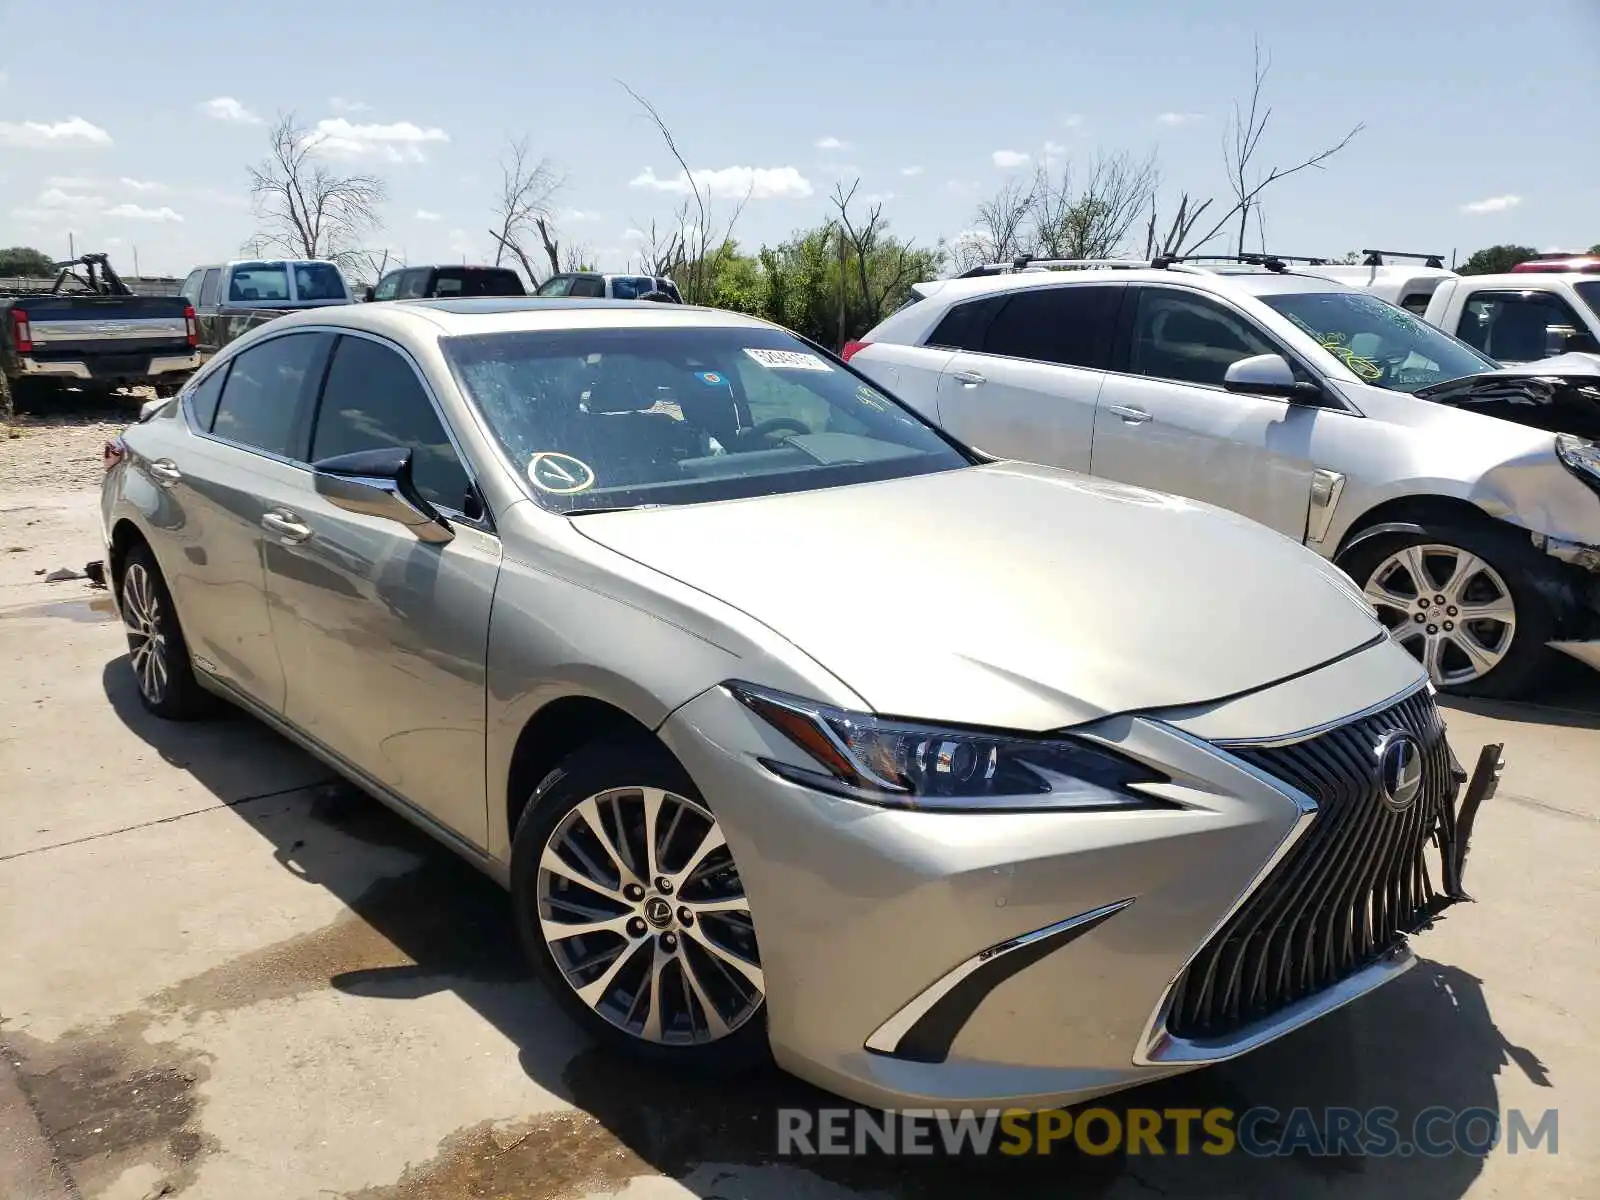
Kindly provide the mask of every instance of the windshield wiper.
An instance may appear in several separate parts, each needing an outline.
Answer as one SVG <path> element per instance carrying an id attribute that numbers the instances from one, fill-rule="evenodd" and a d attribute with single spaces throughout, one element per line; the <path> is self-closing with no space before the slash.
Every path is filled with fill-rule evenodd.
<path id="1" fill-rule="evenodd" d="M 568 518 L 597 513 L 609 513 L 647 509 L 656 509 L 671 506 L 658 503 L 642 503 L 638 504 L 625 504 L 590 506 L 569 510 L 565 514 Z"/>

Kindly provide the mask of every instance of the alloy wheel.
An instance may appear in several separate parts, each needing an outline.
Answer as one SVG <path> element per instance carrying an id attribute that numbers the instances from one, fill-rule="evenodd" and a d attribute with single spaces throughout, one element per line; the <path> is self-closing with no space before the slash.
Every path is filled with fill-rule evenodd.
<path id="1" fill-rule="evenodd" d="M 1384 559 L 1372 572 L 1363 590 L 1396 641 L 1413 654 L 1424 666 L 1435 686 L 1459 686 L 1484 677 L 1506 657 L 1515 637 L 1517 621 L 1515 602 L 1501 574 L 1484 560 L 1460 548 L 1441 544 L 1419 544 L 1402 549 Z"/>
<path id="2" fill-rule="evenodd" d="M 164 629 L 164 610 L 152 578 L 143 563 L 133 562 L 127 568 L 123 580 L 121 609 L 128 639 L 132 665 L 141 691 L 149 704 L 158 705 L 165 699 L 170 685 L 167 638 Z"/>
<path id="3" fill-rule="evenodd" d="M 610 1024 L 649 1043 L 696 1045 L 723 1040 L 760 1011 L 766 993 L 748 900 L 719 823 L 702 803 L 661 788 L 624 787 L 597 793 L 578 803 L 556 824 L 540 853 L 537 892 L 539 929 L 559 970 L 580 999 Z"/>

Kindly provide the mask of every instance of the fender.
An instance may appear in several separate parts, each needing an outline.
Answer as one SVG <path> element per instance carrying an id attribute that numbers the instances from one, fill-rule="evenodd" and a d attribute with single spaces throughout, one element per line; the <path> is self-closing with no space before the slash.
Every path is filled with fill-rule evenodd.
<path id="1" fill-rule="evenodd" d="M 1335 564 L 1340 565 L 1356 547 L 1374 538 L 1387 535 L 1404 533 L 1419 536 L 1427 536 L 1427 529 L 1413 522 L 1385 522 L 1362 529 L 1353 536 L 1342 546 L 1334 557 Z"/>

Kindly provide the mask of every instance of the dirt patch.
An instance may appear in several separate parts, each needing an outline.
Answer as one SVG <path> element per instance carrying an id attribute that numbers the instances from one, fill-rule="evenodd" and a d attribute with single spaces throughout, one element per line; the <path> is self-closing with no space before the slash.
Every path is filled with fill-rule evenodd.
<path id="1" fill-rule="evenodd" d="M 105 442 L 124 431 L 136 418 L 141 401 L 130 397 L 122 404 L 57 415 L 16 415 L 8 425 L 0 416 L 0 476 L 10 489 L 53 488 L 68 489 L 98 485 L 104 473 L 102 451 Z"/>
<path id="2" fill-rule="evenodd" d="M 200 1100 L 195 1090 L 208 1074 L 203 1056 L 182 1051 L 171 1043 L 149 1043 L 144 1037 L 150 1018 L 136 1013 L 89 1032 L 70 1034 L 48 1044 L 8 1030 L 5 1045 L 55 1152 L 83 1191 L 92 1193 L 131 1167 L 147 1166 L 157 1172 L 170 1194 L 182 1190 L 193 1179 L 198 1159 L 211 1145 L 196 1123 Z"/>

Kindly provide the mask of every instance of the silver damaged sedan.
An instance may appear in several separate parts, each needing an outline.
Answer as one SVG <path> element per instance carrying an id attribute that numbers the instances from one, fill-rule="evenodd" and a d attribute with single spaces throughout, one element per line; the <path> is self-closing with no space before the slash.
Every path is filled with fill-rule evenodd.
<path id="1" fill-rule="evenodd" d="M 1463 896 L 1460 877 L 1473 810 L 1493 786 L 1494 754 L 1468 784 L 1420 669 L 1336 568 L 1261 525 L 1195 502 L 1043 467 L 991 460 L 953 441 L 836 359 L 768 323 L 690 306 L 488 298 L 329 308 L 279 318 L 221 351 L 184 389 L 107 445 L 103 506 L 108 568 L 142 702 L 163 718 L 193 719 L 221 697 L 275 727 L 508 887 L 525 951 L 566 1010 L 599 1040 L 668 1068 L 738 1070 L 766 1059 L 842 1095 L 881 1107 L 1063 1104 L 1246 1052 L 1379 986 L 1412 964 L 1406 938 Z"/>

